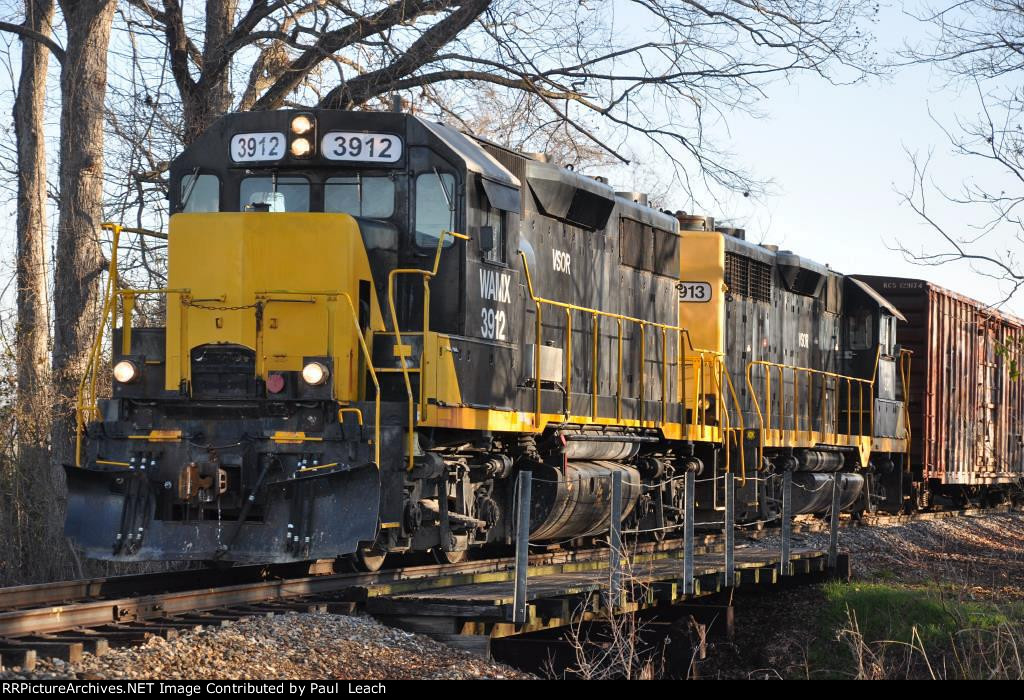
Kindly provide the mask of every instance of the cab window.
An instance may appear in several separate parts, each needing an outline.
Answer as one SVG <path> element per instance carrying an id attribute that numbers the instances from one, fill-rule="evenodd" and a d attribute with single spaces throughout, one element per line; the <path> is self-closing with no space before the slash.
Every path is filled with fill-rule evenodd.
<path id="1" fill-rule="evenodd" d="M 505 263 L 505 214 L 502 210 L 491 208 L 488 204 L 485 220 L 485 226 L 491 227 L 493 234 L 493 247 L 489 250 L 484 252 L 483 258 L 487 261 L 497 263 Z"/>
<path id="2" fill-rule="evenodd" d="M 849 345 L 852 350 L 862 350 L 872 348 L 874 336 L 873 329 L 874 325 L 872 313 L 860 313 L 850 317 L 848 321 L 849 327 Z"/>
<path id="3" fill-rule="evenodd" d="M 418 247 L 435 248 L 443 230 L 451 231 L 454 227 L 455 205 L 455 179 L 453 174 L 433 172 L 417 175 L 415 186 L 415 242 Z M 443 245 L 447 248 L 453 244 L 452 237 L 446 237 Z"/>
<path id="4" fill-rule="evenodd" d="M 326 179 L 324 193 L 324 212 L 341 212 L 361 217 L 374 218 L 389 218 L 394 214 L 395 204 L 395 183 L 390 177 L 382 176 L 357 176 L 335 177 Z"/>
<path id="5" fill-rule="evenodd" d="M 308 212 L 310 207 L 310 188 L 308 180 L 303 177 L 290 176 L 286 177 L 258 176 L 244 178 L 241 183 L 239 200 L 242 211 L 299 212 Z"/>
<path id="6" fill-rule="evenodd" d="M 182 212 L 219 212 L 220 179 L 214 174 L 186 174 L 181 180 L 180 197 Z"/>

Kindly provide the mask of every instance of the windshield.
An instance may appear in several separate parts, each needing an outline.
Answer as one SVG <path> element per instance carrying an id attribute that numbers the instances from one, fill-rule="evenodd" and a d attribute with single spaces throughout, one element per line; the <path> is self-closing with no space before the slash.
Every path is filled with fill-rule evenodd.
<path id="1" fill-rule="evenodd" d="M 356 175 L 341 177 L 333 177 L 326 180 L 324 192 L 324 212 L 344 212 L 358 217 L 377 218 L 390 218 L 395 212 L 395 184 L 391 177 L 383 176 L 369 176 Z"/>
<path id="2" fill-rule="evenodd" d="M 294 176 L 281 177 L 265 176 L 246 177 L 241 181 L 239 201 L 242 211 L 299 212 L 308 212 L 310 208 L 310 187 L 307 178 Z"/>

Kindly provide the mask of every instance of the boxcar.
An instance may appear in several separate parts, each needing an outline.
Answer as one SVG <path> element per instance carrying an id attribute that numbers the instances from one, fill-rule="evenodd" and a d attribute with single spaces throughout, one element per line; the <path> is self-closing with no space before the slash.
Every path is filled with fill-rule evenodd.
<path id="1" fill-rule="evenodd" d="M 921 507 L 934 495 L 962 503 L 981 498 L 1001 497 L 1024 476 L 1024 381 L 1012 375 L 1012 359 L 1020 352 L 1024 321 L 923 280 L 863 275 L 864 280 L 891 301 L 908 319 L 898 333 L 902 347 L 912 351 L 908 409 L 911 432 L 908 488 Z"/>

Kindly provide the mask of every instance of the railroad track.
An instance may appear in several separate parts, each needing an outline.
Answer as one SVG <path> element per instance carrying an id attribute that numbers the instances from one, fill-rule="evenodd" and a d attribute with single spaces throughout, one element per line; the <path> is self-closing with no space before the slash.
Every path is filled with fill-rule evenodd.
<path id="1" fill-rule="evenodd" d="M 49 657 L 75 662 L 84 651 L 102 655 L 109 647 L 142 642 L 153 636 L 170 637 L 206 625 L 222 625 L 245 618 L 294 611 L 351 612 L 371 595 L 406 593 L 426 589 L 507 580 L 514 570 L 514 557 L 499 557 L 448 565 L 405 566 L 373 573 L 336 573 L 332 562 L 316 562 L 302 566 L 246 566 L 227 569 L 187 570 L 0 588 L 0 666 L 33 667 L 37 658 Z M 530 555 L 531 576 L 535 572 L 570 571 L 573 565 L 585 566 L 608 557 L 607 548 L 595 547 L 577 550 L 555 550 Z M 906 515 L 871 515 L 862 524 L 898 524 L 920 520 L 981 515 L 1010 510 L 1007 506 L 990 509 L 973 508 Z M 635 544 L 633 555 L 649 558 L 673 555 L 683 548 L 682 539 L 670 539 Z M 699 535 L 694 553 L 709 554 L 722 551 L 721 533 Z M 802 517 L 794 522 L 794 533 L 826 530 L 825 521 Z M 755 542 L 765 530 L 745 532 L 747 539 Z M 857 523 L 845 518 L 841 525 L 848 527 Z"/>
<path id="2" fill-rule="evenodd" d="M 448 565 L 409 566 L 372 573 L 330 573 L 331 562 L 318 562 L 299 576 L 293 567 L 250 566 L 221 570 L 190 570 L 0 588 L 0 666 L 33 667 L 37 658 L 50 657 L 75 662 L 83 652 L 102 654 L 112 646 L 141 642 L 154 635 L 169 638 L 204 625 L 221 625 L 244 618 L 293 611 L 350 612 L 369 595 L 468 584 L 484 579 L 491 582 L 512 576 L 514 557 L 500 557 Z M 550 571 L 607 559 L 607 549 L 595 547 L 581 550 L 544 552 L 530 556 L 530 571 Z M 681 550 L 682 540 L 667 540 L 656 543 L 639 543 L 634 552 L 644 556 L 666 555 Z M 697 552 L 709 552 L 716 546 L 717 536 L 698 537 Z"/>

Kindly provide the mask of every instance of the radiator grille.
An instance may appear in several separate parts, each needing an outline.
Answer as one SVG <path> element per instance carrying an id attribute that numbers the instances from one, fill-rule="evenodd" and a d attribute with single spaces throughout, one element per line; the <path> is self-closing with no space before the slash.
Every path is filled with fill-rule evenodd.
<path id="1" fill-rule="evenodd" d="M 749 297 L 757 301 L 771 302 L 771 289 L 772 269 L 770 265 L 741 255 L 727 252 L 725 262 L 725 281 L 732 293 Z"/>

